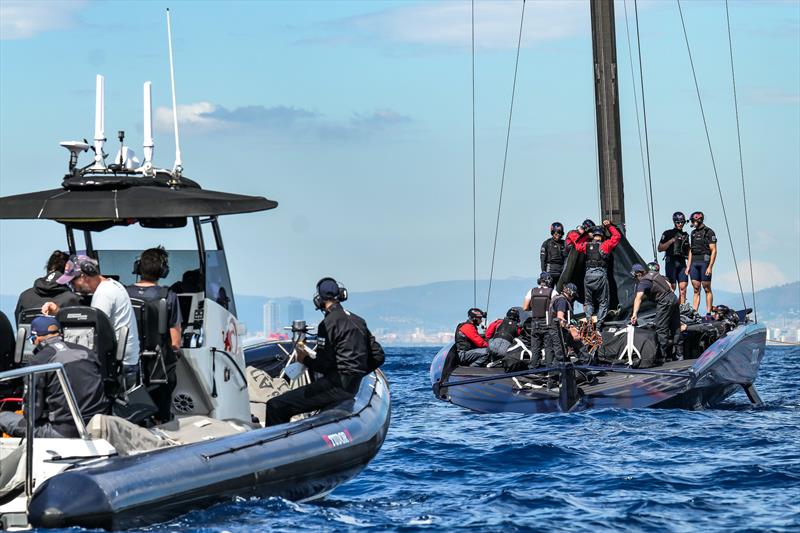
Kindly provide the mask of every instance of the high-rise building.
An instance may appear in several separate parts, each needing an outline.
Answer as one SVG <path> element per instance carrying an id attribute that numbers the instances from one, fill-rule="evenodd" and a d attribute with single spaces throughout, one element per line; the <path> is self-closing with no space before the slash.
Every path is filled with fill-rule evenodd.
<path id="1" fill-rule="evenodd" d="M 301 300 L 292 300 L 288 306 L 288 312 L 289 324 L 296 320 L 304 320 L 304 309 Z"/>
<path id="2" fill-rule="evenodd" d="M 281 332 L 280 328 L 279 311 L 279 304 L 273 301 L 269 301 L 263 305 L 263 332 L 265 337 L 268 337 L 273 334 Z"/>

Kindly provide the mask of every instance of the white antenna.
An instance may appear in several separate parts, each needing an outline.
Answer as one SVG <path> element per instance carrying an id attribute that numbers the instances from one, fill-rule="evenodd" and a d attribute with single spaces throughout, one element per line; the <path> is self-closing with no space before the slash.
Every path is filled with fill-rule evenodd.
<path id="1" fill-rule="evenodd" d="M 143 87 L 143 111 L 144 139 L 143 143 L 144 161 L 143 170 L 145 174 L 150 174 L 152 170 L 152 161 L 154 149 L 154 143 L 152 129 L 152 107 L 151 90 L 152 82 L 146 81 Z"/>
<path id="2" fill-rule="evenodd" d="M 105 140 L 104 127 L 104 77 L 98 74 L 96 77 L 96 98 L 95 121 L 94 147 L 95 149 L 95 162 L 92 169 L 106 169 L 104 161 L 103 146 Z"/>
<path id="3" fill-rule="evenodd" d="M 168 40 L 169 52 L 170 73 L 172 94 L 173 120 L 175 140 L 175 148 L 176 152 L 173 173 L 179 175 L 182 171 L 182 163 L 179 139 L 175 84 L 174 71 L 170 14 L 169 7 L 166 11 L 167 19 Z"/>

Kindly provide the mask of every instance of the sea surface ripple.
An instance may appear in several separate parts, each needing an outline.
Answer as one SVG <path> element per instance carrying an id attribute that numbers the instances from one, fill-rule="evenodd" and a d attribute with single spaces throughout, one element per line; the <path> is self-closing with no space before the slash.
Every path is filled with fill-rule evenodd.
<path id="1" fill-rule="evenodd" d="M 769 347 L 756 384 L 767 407 L 752 409 L 745 395 L 739 391 L 718 409 L 701 411 L 665 410 L 603 410 L 574 414 L 516 415 L 480 415 L 433 399 L 427 373 L 435 348 L 389 348 L 385 368 L 393 393 L 393 414 L 389 435 L 378 456 L 357 478 L 342 486 L 321 503 L 299 504 L 277 498 L 240 500 L 224 503 L 145 530 L 159 533 L 177 531 L 213 532 L 290 531 L 352 531 L 367 528 L 402 531 L 468 529 L 483 531 L 681 531 L 800 531 L 800 388 L 797 383 L 800 347 Z"/>

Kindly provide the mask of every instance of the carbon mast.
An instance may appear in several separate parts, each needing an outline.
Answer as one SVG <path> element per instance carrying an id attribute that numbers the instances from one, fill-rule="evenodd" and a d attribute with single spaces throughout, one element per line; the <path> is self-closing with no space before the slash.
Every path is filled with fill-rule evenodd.
<path id="1" fill-rule="evenodd" d="M 615 31 L 614 8 L 613 0 L 592 0 L 590 4 L 591 8 L 591 16 L 597 135 L 601 212 L 602 219 L 610 219 L 616 224 L 624 228 L 625 224 L 624 192 L 622 171 L 619 96 L 617 80 L 616 42 Z"/>

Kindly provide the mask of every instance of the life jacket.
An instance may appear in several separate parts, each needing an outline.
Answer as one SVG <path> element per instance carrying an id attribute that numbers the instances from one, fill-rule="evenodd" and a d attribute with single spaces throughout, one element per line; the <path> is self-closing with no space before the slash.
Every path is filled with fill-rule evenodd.
<path id="1" fill-rule="evenodd" d="M 571 314 L 572 312 L 572 303 L 562 294 L 557 294 L 552 300 L 550 304 L 549 314 L 550 316 L 550 323 L 551 325 L 556 323 L 557 313 L 555 309 L 555 305 L 558 301 L 563 300 L 567 301 L 568 307 L 565 319 L 568 322 L 570 322 L 572 318 Z"/>
<path id="2" fill-rule="evenodd" d="M 602 242 L 593 241 L 586 244 L 586 268 L 607 268 L 608 257 L 600 248 Z"/>
<path id="3" fill-rule="evenodd" d="M 462 326 L 466 324 L 472 324 L 466 321 L 458 324 L 456 328 L 454 340 L 457 352 L 465 352 L 471 350 L 475 347 L 471 340 L 461 331 Z"/>
<path id="4" fill-rule="evenodd" d="M 551 238 L 547 240 L 545 245 L 546 249 L 546 256 L 545 271 L 551 274 L 561 274 L 564 266 L 564 250 L 566 245 L 563 239 L 557 241 Z"/>
<path id="5" fill-rule="evenodd" d="M 716 242 L 716 237 L 713 231 L 706 226 L 702 228 L 694 230 L 691 235 L 691 249 L 693 256 L 693 263 L 695 259 L 703 261 L 709 261 L 711 252 L 710 245 L 711 244 Z"/>
<path id="6" fill-rule="evenodd" d="M 668 294 L 673 294 L 673 291 L 667 279 L 663 276 L 656 272 L 648 272 L 642 278 L 652 282 L 652 287 L 650 291 L 650 296 L 653 301 L 657 301 Z"/>
<path id="7" fill-rule="evenodd" d="M 536 287 L 531 290 L 530 308 L 533 320 L 547 320 L 551 301 L 552 289 L 548 287 Z"/>
<path id="8" fill-rule="evenodd" d="M 502 321 L 496 328 L 494 333 L 493 338 L 497 338 L 504 339 L 508 341 L 513 341 L 518 335 L 518 322 L 506 317 Z"/>

